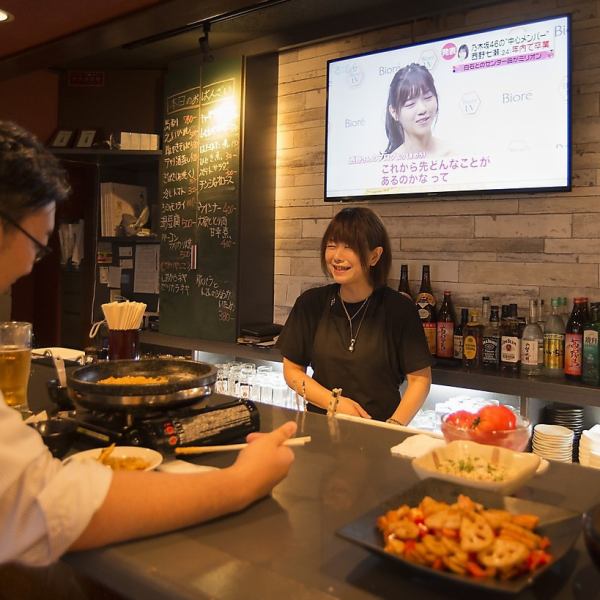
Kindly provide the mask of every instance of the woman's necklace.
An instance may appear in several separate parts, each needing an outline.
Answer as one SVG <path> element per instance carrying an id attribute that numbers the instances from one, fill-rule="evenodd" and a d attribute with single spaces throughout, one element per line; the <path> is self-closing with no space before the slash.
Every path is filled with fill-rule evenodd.
<path id="1" fill-rule="evenodd" d="M 358 337 L 360 329 L 364 319 L 371 297 L 372 296 L 367 297 L 351 318 L 349 314 L 345 304 L 340 293 L 340 298 L 343 309 L 348 321 L 350 330 L 350 342 L 348 348 L 349 352 L 353 352 L 355 347 L 356 341 Z M 353 320 L 362 310 L 363 312 L 356 331 L 356 334 L 354 334 L 353 327 Z"/>

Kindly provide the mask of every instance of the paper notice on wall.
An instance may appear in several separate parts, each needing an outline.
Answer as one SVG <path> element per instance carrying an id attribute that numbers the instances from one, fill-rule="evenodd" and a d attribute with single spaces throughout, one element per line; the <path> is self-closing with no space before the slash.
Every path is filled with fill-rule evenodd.
<path id="1" fill-rule="evenodd" d="M 134 286 L 134 293 L 159 293 L 159 244 L 138 244 L 135 251 Z"/>
<path id="2" fill-rule="evenodd" d="M 114 288 L 121 289 L 121 267 L 111 266 L 108 269 L 108 283 L 110 288 Z"/>

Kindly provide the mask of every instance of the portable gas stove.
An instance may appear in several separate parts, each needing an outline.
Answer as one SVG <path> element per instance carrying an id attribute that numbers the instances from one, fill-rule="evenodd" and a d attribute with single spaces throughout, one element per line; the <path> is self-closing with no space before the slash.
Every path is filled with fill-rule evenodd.
<path id="1" fill-rule="evenodd" d="M 111 443 L 146 446 L 168 453 L 178 446 L 223 443 L 240 438 L 260 428 L 259 414 L 255 404 L 250 401 L 212 394 L 217 371 L 212 365 L 191 361 L 156 359 L 144 360 L 107 361 L 84 367 L 72 372 L 68 378 L 68 392 L 76 407 L 75 415 L 69 418 L 77 423 L 77 432 L 88 440 L 98 444 Z M 211 396 L 211 405 L 207 407 L 206 398 Z M 163 380 L 156 384 L 157 376 Z"/>
<path id="2" fill-rule="evenodd" d="M 245 437 L 249 433 L 260 429 L 260 419 L 256 405 L 250 401 L 214 394 L 211 398 L 211 405 L 216 401 L 217 405 L 206 406 L 204 402 L 171 410 L 139 413 L 77 409 L 75 415 L 68 418 L 77 424 L 77 433 L 89 441 L 101 444 L 115 443 L 119 445 L 129 445 L 150 447 L 163 452 L 171 452 L 176 446 L 224 443 Z"/>

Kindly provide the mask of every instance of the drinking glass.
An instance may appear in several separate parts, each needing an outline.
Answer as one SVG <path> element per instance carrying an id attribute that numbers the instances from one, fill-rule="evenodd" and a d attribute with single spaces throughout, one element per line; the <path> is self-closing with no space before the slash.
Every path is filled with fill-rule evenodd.
<path id="1" fill-rule="evenodd" d="M 256 368 L 254 364 L 245 363 L 240 367 L 239 382 L 239 396 L 248 400 L 251 396 L 252 388 L 255 384 L 255 378 Z"/>
<path id="2" fill-rule="evenodd" d="M 139 339 L 140 329 L 135 329 L 127 330 L 109 329 L 108 354 L 110 360 L 132 359 L 139 360 L 140 356 L 140 344 Z"/>
<path id="3" fill-rule="evenodd" d="M 24 412 L 28 410 L 27 391 L 31 365 L 31 351 L 32 327 L 30 323 L 24 322 L 0 322 L 0 389 L 8 406 L 14 407 Z"/>

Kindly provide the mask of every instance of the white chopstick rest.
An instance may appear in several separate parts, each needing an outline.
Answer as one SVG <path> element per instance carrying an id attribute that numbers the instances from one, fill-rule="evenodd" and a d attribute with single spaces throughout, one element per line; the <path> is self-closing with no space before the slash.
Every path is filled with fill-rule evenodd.
<path id="1" fill-rule="evenodd" d="M 188 455 L 210 453 L 232 451 L 236 451 L 241 450 L 248 446 L 247 442 L 246 443 L 235 444 L 216 446 L 181 447 L 175 448 L 175 455 Z M 305 445 L 311 441 L 311 436 L 306 436 L 302 437 L 292 438 L 283 442 L 283 445 L 292 447 Z"/>

